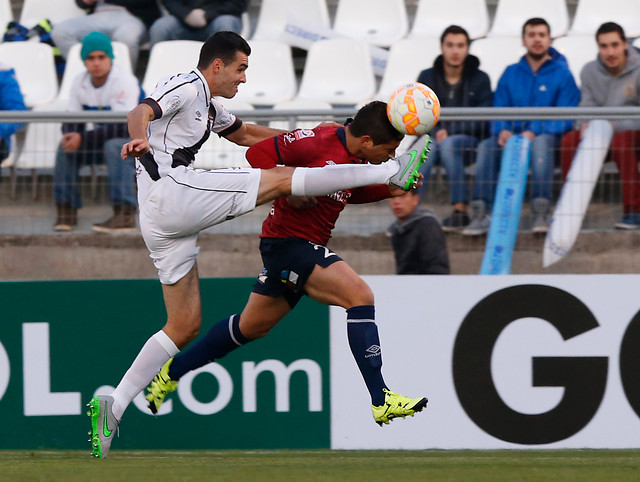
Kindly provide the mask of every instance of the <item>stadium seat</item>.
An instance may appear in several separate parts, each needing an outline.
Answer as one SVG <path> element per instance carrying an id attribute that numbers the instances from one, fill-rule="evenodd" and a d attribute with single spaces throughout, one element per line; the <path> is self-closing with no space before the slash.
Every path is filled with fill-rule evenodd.
<path id="1" fill-rule="evenodd" d="M 0 44 L 0 58 L 2 62 L 14 68 L 18 82 L 24 97 L 25 105 L 29 107 L 48 103 L 54 100 L 58 91 L 58 86 L 56 70 L 52 48 L 47 44 L 36 42 L 9 42 Z"/>
<path id="2" fill-rule="evenodd" d="M 354 105 L 372 98 L 375 92 L 376 85 L 370 56 L 369 47 L 365 42 L 343 38 L 316 41 L 309 49 L 298 95 L 299 98 L 323 100 L 335 105 Z"/>
<path id="3" fill-rule="evenodd" d="M 289 0 L 262 0 L 256 24 L 256 29 L 253 36 L 253 40 L 279 40 L 281 34 L 286 26 L 289 15 L 295 16 L 312 20 L 319 23 L 324 27 L 330 27 L 330 19 L 327 5 L 325 0 L 296 0 L 294 3 Z"/>
<path id="4" fill-rule="evenodd" d="M 333 28 L 336 32 L 347 37 L 365 41 L 371 44 L 382 47 L 388 47 L 407 35 L 408 29 L 408 20 L 404 0 L 339 0 Z"/>
<path id="5" fill-rule="evenodd" d="M 70 49 L 61 83 L 60 89 L 58 95 L 58 99 L 68 99 L 73 82 L 76 76 L 86 69 L 80 55 L 81 44 L 77 43 Z M 127 45 L 121 42 L 114 41 L 112 44 L 114 52 L 114 64 L 130 72 L 133 72 L 129 52 Z"/>
<path id="6" fill-rule="evenodd" d="M 635 47 L 639 49 L 640 49 L 640 37 L 638 38 L 631 44 Z"/>
<path id="7" fill-rule="evenodd" d="M 284 43 L 265 40 L 251 40 L 249 43 L 251 47 L 251 54 L 249 58 L 249 68 L 246 73 L 248 82 L 240 85 L 236 98 L 241 101 L 247 102 L 255 106 L 262 106 L 271 105 L 294 98 L 297 88 L 296 79 L 291 50 L 290 46 Z"/>
<path id="8" fill-rule="evenodd" d="M 608 0 L 603 4 L 602 0 L 579 0 L 570 30 L 567 35 L 594 35 L 600 25 L 605 22 L 610 21 L 616 22 L 623 27 L 628 38 L 640 37 L 640 0 Z"/>
<path id="9" fill-rule="evenodd" d="M 522 55 L 526 54 L 526 50 L 522 45 L 521 37 L 491 37 L 473 41 L 470 47 L 470 53 L 476 56 L 480 59 L 480 69 L 487 73 L 491 81 L 492 90 L 495 91 L 500 77 L 508 65 L 518 62 Z"/>
<path id="10" fill-rule="evenodd" d="M 49 20 L 53 25 L 67 19 L 86 15 L 86 11 L 77 6 L 75 0 L 24 0 L 20 16 L 19 22 L 26 27 L 30 28 L 34 26 L 40 21 L 45 18 Z"/>
<path id="11" fill-rule="evenodd" d="M 174 40 L 156 43 L 150 52 L 142 84 L 144 91 L 148 94 L 154 90 L 157 84 L 163 77 L 185 72 L 186 73 L 191 72 L 197 65 L 202 42 L 187 40 Z"/>
<path id="12" fill-rule="evenodd" d="M 332 108 L 331 104 L 325 101 L 310 99 L 297 99 L 279 103 L 273 106 L 273 111 L 299 111 L 301 112 L 315 110 L 331 110 Z M 296 120 L 295 124 L 293 128 L 299 128 L 310 129 L 327 119 L 319 119 L 317 120 L 304 120 L 302 121 Z M 289 130 L 293 130 L 288 120 L 273 120 L 269 122 L 269 127 L 276 129 Z"/>
<path id="13" fill-rule="evenodd" d="M 466 29 L 471 39 L 485 37 L 489 27 L 489 15 L 486 0 L 419 0 L 412 28 L 409 37 L 419 37 L 434 36 L 439 38 L 442 32 L 450 25 L 458 25 Z"/>
<path id="14" fill-rule="evenodd" d="M 593 36 L 566 36 L 554 40 L 553 47 L 566 57 L 571 71 L 578 86 L 581 84 L 580 73 L 585 64 L 597 58 L 598 52 L 597 45 Z"/>
<path id="15" fill-rule="evenodd" d="M 416 81 L 420 72 L 425 69 L 432 67 L 435 59 L 440 53 L 440 41 L 438 37 L 426 37 L 422 38 L 414 38 L 404 39 L 397 42 L 391 47 L 385 71 L 379 88 L 375 98 L 386 102 L 394 91 L 406 83 Z M 416 45 L 418 45 L 420 54 L 416 59 Z"/>
<path id="16" fill-rule="evenodd" d="M 491 29 L 488 36 L 516 36 L 521 37 L 522 27 L 526 20 L 535 17 L 540 17 L 545 19 L 550 25 L 551 36 L 555 38 L 566 34 L 569 26 L 569 18 L 567 6 L 564 0 L 499 0 Z"/>
<path id="17" fill-rule="evenodd" d="M 233 167 L 250 167 L 246 160 L 245 155 L 247 147 L 240 146 L 224 138 L 220 138 L 217 134 L 211 133 L 208 140 L 205 142 L 197 154 L 194 164 L 194 168 L 207 169 L 213 169 Z M 229 99 L 219 98 L 220 102 L 222 102 L 226 109 L 234 113 L 242 111 L 250 111 L 255 109 L 251 104 L 234 99 Z"/>
<path id="18" fill-rule="evenodd" d="M 10 0 L 0 0 L 0 27 L 3 34 L 6 29 L 8 23 L 13 20 L 13 16 L 11 8 Z"/>
<path id="19" fill-rule="evenodd" d="M 0 167 L 4 167 L 4 168 L 13 166 L 15 161 L 16 145 L 17 147 L 15 134 L 12 134 L 10 138 L 11 148 L 9 152 L 8 156 L 0 161 Z"/>

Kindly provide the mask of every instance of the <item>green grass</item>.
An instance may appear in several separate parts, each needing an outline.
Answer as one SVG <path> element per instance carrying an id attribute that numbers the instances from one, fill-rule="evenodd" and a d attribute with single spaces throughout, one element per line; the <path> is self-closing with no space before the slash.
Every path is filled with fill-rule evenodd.
<path id="1" fill-rule="evenodd" d="M 239 481 L 365 481 L 437 481 L 441 480 L 464 481 L 636 481 L 640 480 L 640 450 L 470 451 L 255 451 L 111 451 L 110 458 L 103 460 L 91 459 L 88 451 L 0 451 L 0 480 L 54 480 L 58 481 L 89 480 L 200 481 L 204 480 Z"/>

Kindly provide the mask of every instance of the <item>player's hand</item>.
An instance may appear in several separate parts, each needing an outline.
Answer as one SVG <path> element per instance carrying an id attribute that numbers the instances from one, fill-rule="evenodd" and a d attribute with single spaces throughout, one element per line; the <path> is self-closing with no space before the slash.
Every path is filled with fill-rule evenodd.
<path id="1" fill-rule="evenodd" d="M 288 203 L 292 208 L 297 209 L 309 209 L 317 205 L 317 199 L 312 196 L 287 196 L 286 199 Z"/>
<path id="2" fill-rule="evenodd" d="M 513 134 L 513 132 L 505 129 L 500 132 L 498 137 L 498 141 L 497 141 L 499 146 L 504 147 L 506 144 L 508 140 Z"/>
<path id="3" fill-rule="evenodd" d="M 150 147 L 147 139 L 134 139 L 122 145 L 121 153 L 121 157 L 124 161 L 129 157 L 135 157 L 139 158 L 145 154 L 150 150 Z"/>
<path id="4" fill-rule="evenodd" d="M 74 152 L 78 150 L 82 142 L 82 137 L 80 133 L 75 132 L 71 132 L 63 135 L 63 137 L 60 144 L 62 148 L 65 152 L 70 153 Z"/>
<path id="5" fill-rule="evenodd" d="M 448 133 L 446 129 L 441 129 L 436 132 L 435 139 L 437 143 L 441 143 L 442 141 L 448 137 Z"/>
<path id="6" fill-rule="evenodd" d="M 521 134 L 522 136 L 527 138 L 529 141 L 533 142 L 533 141 L 535 138 L 535 134 L 533 131 L 527 130 L 528 131 L 523 131 Z"/>

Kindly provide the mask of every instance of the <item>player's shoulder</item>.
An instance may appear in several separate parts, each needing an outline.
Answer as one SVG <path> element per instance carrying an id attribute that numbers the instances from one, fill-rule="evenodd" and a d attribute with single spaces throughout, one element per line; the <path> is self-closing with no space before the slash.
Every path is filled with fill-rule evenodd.
<path id="1" fill-rule="evenodd" d="M 159 98 L 169 93 L 174 93 L 184 97 L 186 101 L 190 98 L 195 98 L 198 94 L 198 82 L 200 82 L 199 76 L 192 72 L 190 73 L 182 73 L 174 75 L 169 75 L 161 78 L 154 89 L 151 94 L 155 98 Z"/>

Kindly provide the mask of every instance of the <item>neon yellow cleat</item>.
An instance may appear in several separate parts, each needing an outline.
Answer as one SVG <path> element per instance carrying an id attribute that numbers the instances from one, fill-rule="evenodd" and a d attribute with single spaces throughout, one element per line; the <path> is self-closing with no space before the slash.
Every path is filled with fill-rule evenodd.
<path id="1" fill-rule="evenodd" d="M 380 406 L 372 406 L 374 420 L 381 426 L 389 423 L 393 418 L 400 417 L 413 416 L 416 412 L 420 412 L 427 405 L 428 401 L 425 397 L 413 399 L 394 393 L 386 389 L 382 389 L 385 393 L 385 403 Z"/>
<path id="2" fill-rule="evenodd" d="M 169 368 L 174 358 L 171 358 L 163 365 L 159 373 L 154 378 L 147 388 L 148 393 L 145 398 L 149 401 L 149 408 L 153 414 L 156 414 L 159 410 L 167 394 L 176 390 L 179 382 L 171 380 L 169 373 Z"/>

